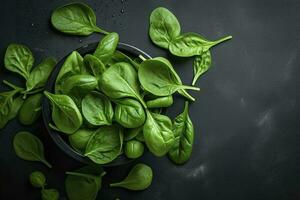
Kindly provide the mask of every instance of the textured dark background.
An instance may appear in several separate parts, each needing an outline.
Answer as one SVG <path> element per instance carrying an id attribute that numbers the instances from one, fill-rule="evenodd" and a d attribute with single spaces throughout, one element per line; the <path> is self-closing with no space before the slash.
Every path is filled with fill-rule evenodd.
<path id="1" fill-rule="evenodd" d="M 112 200 L 118 197 L 122 199 L 145 199 L 153 200 L 176 199 L 233 200 L 284 199 L 295 200 L 300 199 L 300 101 L 300 60 L 299 56 L 300 44 L 300 2 L 296 0 L 254 1 L 229 0 L 225 1 L 212 0 L 208 1 L 198 0 L 173 1 L 157 0 L 127 0 L 93 1 L 86 1 L 96 12 L 99 25 L 107 30 L 118 32 L 122 42 L 132 44 L 154 56 L 167 56 L 172 60 L 184 83 L 189 83 L 192 78 L 192 59 L 180 59 L 169 56 L 166 52 L 153 45 L 148 39 L 148 23 L 150 11 L 159 6 L 165 6 L 175 13 L 181 23 L 183 32 L 194 31 L 202 34 L 212 40 L 231 33 L 234 39 L 217 47 L 212 50 L 213 64 L 211 70 L 197 83 L 203 91 L 193 94 L 198 100 L 191 105 L 190 114 L 196 130 L 194 150 L 190 160 L 185 166 L 175 166 L 166 158 L 156 158 L 147 153 L 140 161 L 151 165 L 155 175 L 150 188 L 142 192 L 132 192 L 121 189 L 110 189 L 107 183 L 124 177 L 131 165 L 106 169 L 108 174 L 104 179 L 103 189 L 99 193 L 98 199 Z M 64 200 L 64 171 L 74 169 L 81 165 L 68 157 L 54 145 L 43 128 L 42 121 L 34 127 L 21 127 L 17 121 L 13 119 L 0 133 L 0 199 L 39 199 L 39 191 L 30 186 L 27 179 L 30 172 L 39 169 L 46 173 L 49 187 L 58 188 Z M 99 40 L 102 36 L 97 34 L 87 37 L 75 37 L 59 34 L 50 27 L 49 20 L 52 9 L 69 1 L 62 0 L 22 0 L 2 0 L 0 6 L 0 22 L 1 26 L 0 37 L 0 54 L 2 58 L 8 44 L 12 42 L 24 43 L 31 48 L 38 63 L 44 56 L 54 56 L 59 59 L 82 45 Z M 11 146 L 14 134 L 20 130 L 30 130 L 43 140 L 46 148 L 46 158 L 53 164 L 53 169 L 48 169 L 41 164 L 24 161 L 16 157 Z M 7 79 L 21 84 L 22 80 L 15 75 L 4 70 L 3 63 L 1 58 L 1 68 L 0 79 Z M 182 111 L 183 103 L 182 99 L 178 99 L 169 114 L 173 117 Z M 6 89 L 1 83 L 0 90 Z"/>

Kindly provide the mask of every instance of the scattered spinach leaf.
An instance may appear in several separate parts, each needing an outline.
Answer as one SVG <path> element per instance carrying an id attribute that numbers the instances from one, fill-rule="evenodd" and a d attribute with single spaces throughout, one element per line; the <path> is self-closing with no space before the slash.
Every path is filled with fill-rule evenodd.
<path id="1" fill-rule="evenodd" d="M 194 72 L 194 77 L 192 83 L 192 85 L 195 85 L 196 82 L 202 74 L 203 74 L 210 68 L 211 64 L 211 55 L 209 50 L 203 53 L 203 54 L 199 56 L 195 56 L 195 59 L 193 64 Z"/>
<path id="2" fill-rule="evenodd" d="M 31 185 L 37 188 L 44 188 L 44 187 L 46 184 L 46 179 L 44 174 L 40 171 L 35 171 L 31 173 L 29 178 Z"/>
<path id="3" fill-rule="evenodd" d="M 34 123 L 37 120 L 41 113 L 41 111 L 39 108 L 41 107 L 41 103 L 43 95 L 41 93 L 37 93 L 37 94 L 31 96 L 25 100 L 22 106 L 19 111 L 18 118 L 20 123 L 24 125 L 30 125 Z"/>
<path id="4" fill-rule="evenodd" d="M 42 189 L 41 192 L 41 199 L 44 200 L 59 200 L 59 195 L 60 197 L 58 190 L 54 189 Z"/>

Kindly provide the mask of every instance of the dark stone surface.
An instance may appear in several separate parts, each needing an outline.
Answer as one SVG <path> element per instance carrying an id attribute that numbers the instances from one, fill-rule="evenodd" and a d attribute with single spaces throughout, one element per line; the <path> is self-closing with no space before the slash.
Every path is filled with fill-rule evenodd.
<path id="1" fill-rule="evenodd" d="M 194 150 L 190 160 L 185 166 L 175 166 L 166 158 L 156 158 L 147 153 L 140 161 L 148 164 L 153 167 L 154 177 L 152 185 L 148 190 L 141 192 L 132 192 L 121 189 L 110 189 L 107 183 L 121 179 L 126 175 L 132 165 L 105 169 L 109 173 L 104 179 L 103 189 L 99 193 L 98 199 L 112 200 L 116 198 L 133 200 L 188 199 L 261 200 L 286 199 L 293 200 L 300 199 L 300 107 L 299 103 L 300 95 L 300 60 L 299 56 L 300 44 L 300 4 L 298 0 L 263 1 L 259 0 L 251 1 L 232 0 L 218 1 L 189 0 L 183 1 L 131 0 L 90 1 L 86 2 L 96 10 L 99 25 L 108 30 L 118 32 L 122 41 L 136 46 L 153 56 L 169 56 L 185 83 L 189 83 L 192 78 L 192 59 L 180 59 L 170 56 L 163 50 L 153 45 L 148 39 L 148 20 L 150 12 L 158 6 L 165 6 L 174 12 L 180 21 L 183 32 L 194 31 L 202 34 L 212 40 L 228 34 L 233 35 L 234 39 L 212 49 L 213 65 L 210 71 L 202 77 L 198 84 L 203 91 L 193 94 L 198 100 L 191 105 L 190 114 L 196 130 Z M 59 188 L 62 199 L 66 199 L 64 189 L 64 171 L 74 169 L 81 165 L 68 157 L 55 146 L 43 128 L 42 122 L 32 127 L 23 127 L 14 119 L 4 129 L 0 130 L 0 199 L 39 199 L 39 191 L 30 186 L 27 179 L 30 172 L 39 169 L 46 173 L 49 187 Z M 24 43 L 31 48 L 38 62 L 46 56 L 54 56 L 59 59 L 80 46 L 99 40 L 102 36 L 97 34 L 87 37 L 75 37 L 60 34 L 50 28 L 49 21 L 51 10 L 69 1 L 50 0 L 46 1 L 30 0 L 19 1 L 15 0 L 2 0 L 0 7 L 1 18 L 0 45 L 0 54 L 2 58 L 8 44 L 12 42 Z M 50 170 L 38 163 L 27 162 L 15 157 L 12 146 L 12 138 L 18 130 L 30 130 L 43 140 L 46 148 L 46 156 L 54 167 Z M 21 84 L 22 79 L 4 69 L 2 59 L 1 60 L 0 80 L 6 79 Z M 179 98 L 168 114 L 173 117 L 182 111 L 183 101 Z M 0 90 L 7 89 L 1 83 Z"/>

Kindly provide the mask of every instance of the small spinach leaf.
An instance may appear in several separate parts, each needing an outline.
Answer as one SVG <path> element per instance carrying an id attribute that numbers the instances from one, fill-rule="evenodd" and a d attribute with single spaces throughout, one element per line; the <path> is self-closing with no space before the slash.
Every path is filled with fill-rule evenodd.
<path id="1" fill-rule="evenodd" d="M 30 182 L 33 187 L 39 188 L 43 188 L 46 184 L 46 180 L 45 176 L 42 172 L 38 171 L 35 171 L 31 173 L 29 177 Z"/>
<path id="2" fill-rule="evenodd" d="M 92 34 L 93 32 L 97 32 L 105 34 L 107 34 L 107 32 L 100 28 L 96 25 L 96 17 L 94 11 L 88 5 L 81 3 L 72 3 L 65 5 L 58 8 L 53 11 L 51 18 L 51 22 L 54 27 L 59 31 L 69 34 L 74 35 L 81 35 L 86 36 Z"/>
<path id="3" fill-rule="evenodd" d="M 155 108 L 168 107 L 172 105 L 173 103 L 173 99 L 172 95 L 170 95 L 168 96 L 160 97 L 150 100 L 146 102 L 148 108 Z"/>
<path id="4" fill-rule="evenodd" d="M 102 62 L 102 61 L 97 58 L 97 57 L 90 54 L 86 54 L 84 57 L 84 61 L 83 59 L 86 68 L 88 72 L 97 78 L 99 78 L 99 76 L 103 74 L 106 69 L 105 65 Z"/>
<path id="5" fill-rule="evenodd" d="M 159 157 L 160 157 L 166 154 L 174 143 L 174 135 L 172 131 L 172 123 L 169 117 L 160 114 L 152 113 L 149 111 L 147 111 L 147 118 L 143 128 L 143 131 L 146 144 L 150 151 L 155 155 Z"/>
<path id="6" fill-rule="evenodd" d="M 143 126 L 140 126 L 140 127 L 129 129 L 127 129 L 124 133 L 124 141 L 128 141 L 133 139 L 139 134 L 143 132 Z"/>
<path id="7" fill-rule="evenodd" d="M 152 170 L 149 166 L 145 164 L 139 163 L 140 164 L 136 164 L 131 170 L 126 178 L 122 181 L 118 183 L 113 183 L 109 185 L 112 187 L 119 187 L 126 188 L 126 189 L 138 191 L 139 190 L 144 190 L 148 188 L 151 184 L 152 182 L 153 174 Z"/>
<path id="8" fill-rule="evenodd" d="M 28 132 L 23 132 L 18 133 L 14 136 L 13 143 L 14 150 L 18 157 L 28 161 L 39 161 L 43 163 L 48 167 L 51 168 L 51 166 L 46 160 L 44 154 L 44 147 L 42 143 L 39 138 L 38 138 L 34 135 Z"/>
<path id="9" fill-rule="evenodd" d="M 56 127 L 62 132 L 67 134 L 71 134 L 73 133 L 80 128 L 83 122 L 83 120 L 80 112 L 73 100 L 68 96 L 66 95 L 52 94 L 46 91 L 44 93 L 45 95 L 51 103 L 52 105 L 52 119 Z"/>
<path id="10" fill-rule="evenodd" d="M 41 192 L 41 199 L 44 200 L 59 200 L 59 194 L 58 190 L 54 189 L 42 189 Z"/>
<path id="11" fill-rule="evenodd" d="M 203 53 L 203 54 L 199 56 L 195 56 L 195 59 L 193 64 L 194 72 L 194 77 L 192 83 L 192 85 L 195 85 L 196 82 L 202 74 L 203 74 L 210 68 L 211 64 L 211 55 L 209 50 Z"/>
<path id="12" fill-rule="evenodd" d="M 175 15 L 172 14 L 168 9 L 161 7 L 159 7 L 152 11 L 152 12 L 150 16 L 150 25 L 149 34 L 152 41 L 158 46 L 168 49 L 169 43 L 174 39 L 180 35 L 180 31 L 181 31 L 180 25 Z"/>
<path id="13" fill-rule="evenodd" d="M 113 32 L 114 33 L 110 33 L 103 38 L 99 43 L 93 55 L 95 56 L 102 61 L 102 63 L 106 64 L 110 59 L 114 53 L 117 47 L 119 40 L 119 36 L 118 34 Z"/>
<path id="14" fill-rule="evenodd" d="M 34 63 L 34 58 L 32 53 L 29 48 L 23 45 L 19 44 L 10 44 L 7 49 L 5 54 L 4 61 L 5 68 L 13 72 L 17 73 L 22 76 L 27 80 L 29 77 L 29 75 Z"/>
<path id="15" fill-rule="evenodd" d="M 193 124 L 188 114 L 188 102 L 186 102 L 185 105 L 184 111 L 174 119 L 173 130 L 175 137 L 175 141 L 168 154 L 169 157 L 174 163 L 179 164 L 184 164 L 190 157 L 191 156 L 194 139 L 194 129 Z"/>
<path id="16" fill-rule="evenodd" d="M 126 157 L 130 158 L 135 159 L 142 156 L 144 152 L 144 146 L 142 142 L 135 140 L 130 140 L 132 141 L 128 141 L 125 145 L 124 150 L 124 154 L 125 152 Z"/>
<path id="17" fill-rule="evenodd" d="M 123 132 L 122 128 L 116 125 L 112 125 L 114 126 L 103 126 L 98 129 L 93 135 L 90 139 L 88 143 L 86 148 L 85 155 L 89 158 L 94 162 L 98 164 L 105 164 L 110 162 L 117 158 L 121 151 L 123 144 Z"/>
<path id="18" fill-rule="evenodd" d="M 31 96 L 25 100 L 22 106 L 19 111 L 18 118 L 21 124 L 25 125 L 29 125 L 34 123 L 37 120 L 41 113 L 41 111 L 39 108 L 41 107 L 41 103 L 43 95 L 41 93 L 37 93 L 37 94 Z"/>
<path id="19" fill-rule="evenodd" d="M 113 109 L 111 103 L 108 98 L 104 95 L 98 92 L 94 91 L 84 97 L 82 101 L 82 112 L 84 117 L 90 124 L 98 126 L 103 125 L 111 125 L 112 123 L 112 119 L 114 114 Z"/>

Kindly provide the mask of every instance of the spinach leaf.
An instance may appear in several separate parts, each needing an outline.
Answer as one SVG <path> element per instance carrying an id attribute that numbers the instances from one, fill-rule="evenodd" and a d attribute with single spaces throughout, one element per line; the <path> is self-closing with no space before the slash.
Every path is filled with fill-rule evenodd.
<path id="1" fill-rule="evenodd" d="M 18 44 L 10 44 L 7 49 L 5 54 L 4 61 L 5 68 L 13 72 L 17 73 L 22 76 L 27 80 L 29 77 L 29 75 L 34 63 L 34 58 L 32 53 L 29 48 L 24 45 Z"/>
<path id="2" fill-rule="evenodd" d="M 17 133 L 14 137 L 13 141 L 13 145 L 15 152 L 17 156 L 25 160 L 30 161 L 39 161 L 43 163 L 49 168 L 53 167 L 46 161 L 44 154 L 44 147 L 41 141 L 37 137 L 32 134 L 31 133 L 22 131 L 22 132 Z"/>
<path id="3" fill-rule="evenodd" d="M 35 171 L 31 173 L 29 177 L 30 182 L 33 187 L 40 188 L 44 188 L 44 187 L 46 184 L 46 180 L 45 176 L 42 172 L 38 171 Z"/>
<path id="4" fill-rule="evenodd" d="M 95 200 L 97 196 L 98 192 L 101 188 L 102 182 L 102 178 L 105 174 L 105 172 L 103 172 L 102 168 L 98 166 L 86 166 L 79 169 L 74 172 L 67 172 L 67 177 L 65 181 L 65 186 L 68 198 L 68 199 L 73 200 Z"/>
<path id="5" fill-rule="evenodd" d="M 62 93 L 61 88 L 65 79 L 71 76 L 76 74 L 80 74 L 81 71 L 84 65 L 82 56 L 76 51 L 73 51 L 66 59 L 59 72 L 56 79 L 55 86 L 55 93 Z"/>
<path id="6" fill-rule="evenodd" d="M 90 124 L 98 126 L 103 125 L 111 125 L 112 123 L 112 119 L 114 114 L 113 109 L 111 103 L 108 98 L 104 95 L 98 92 L 94 91 L 84 97 L 82 101 L 82 112 L 84 117 Z"/>
<path id="7" fill-rule="evenodd" d="M 26 91 L 30 91 L 44 86 L 48 78 L 51 73 L 57 62 L 55 58 L 50 57 L 43 60 L 38 66 L 34 67 L 30 74 L 28 79 L 26 82 Z"/>
<path id="8" fill-rule="evenodd" d="M 46 91 L 44 93 L 47 98 L 48 98 L 52 105 L 52 119 L 56 127 L 62 132 L 67 134 L 71 134 L 73 133 L 80 128 L 83 122 L 83 120 L 80 112 L 73 100 L 68 96 L 66 95 L 52 94 Z"/>
<path id="9" fill-rule="evenodd" d="M 188 102 L 186 102 L 185 105 L 184 111 L 174 119 L 173 130 L 175 137 L 175 141 L 168 154 L 169 157 L 174 163 L 179 164 L 184 164 L 190 157 L 191 156 L 194 139 L 194 129 L 193 124 L 188 114 Z"/>
<path id="10" fill-rule="evenodd" d="M 103 74 L 106 69 L 105 65 L 102 62 L 102 61 L 97 58 L 97 57 L 90 54 L 86 54 L 84 57 L 84 64 L 86 68 L 89 73 L 97 78 L 99 78 L 99 76 Z"/>
<path id="11" fill-rule="evenodd" d="M 121 62 L 125 62 L 129 63 L 134 66 L 137 71 L 139 67 L 139 63 L 135 62 L 132 58 L 121 52 L 117 50 L 116 50 L 109 61 L 108 61 L 107 65 L 110 66 L 111 66 L 117 63 Z"/>
<path id="12" fill-rule="evenodd" d="M 98 81 L 97 80 L 94 76 L 90 75 L 74 75 L 65 79 L 65 80 L 61 88 L 63 94 L 79 96 L 83 96 L 88 93 L 96 89 L 98 85 Z"/>
<path id="13" fill-rule="evenodd" d="M 83 128 L 82 128 L 78 130 L 73 134 L 69 136 L 69 141 L 71 146 L 76 150 L 81 151 L 79 152 L 84 152 L 87 144 L 92 135 L 93 135 L 94 131 L 89 129 Z"/>
<path id="14" fill-rule="evenodd" d="M 125 99 L 118 99 L 113 101 L 116 103 L 114 119 L 125 128 L 135 128 L 140 126 L 144 124 L 146 117 L 146 115 L 142 105 L 136 100 L 128 98 L 123 98 Z"/>
<path id="15" fill-rule="evenodd" d="M 99 81 L 99 85 L 101 90 L 109 97 L 113 99 L 118 99 L 127 97 L 131 97 L 136 99 L 145 107 L 146 107 L 145 103 L 142 98 L 139 92 L 140 88 L 138 80 L 137 73 L 132 65 L 128 63 L 122 62 L 115 64 L 107 69 L 103 74 Z"/>
<path id="16" fill-rule="evenodd" d="M 143 61 L 139 69 L 138 74 L 139 80 L 143 88 L 147 91 L 157 96 L 167 96 L 171 95 L 177 91 L 187 89 L 195 90 L 199 91 L 200 89 L 192 86 L 182 85 L 181 81 L 179 77 L 175 71 L 170 63 L 164 58 L 159 57 L 157 58 L 150 59 Z"/>
<path id="17" fill-rule="evenodd" d="M 119 40 L 119 36 L 118 34 L 113 32 L 114 33 L 110 33 L 104 37 L 103 38 L 99 43 L 93 55 L 95 56 L 102 61 L 102 63 L 106 64 L 110 59 L 114 53 L 117 47 Z"/>
<path id="18" fill-rule="evenodd" d="M 121 151 L 123 143 L 123 131 L 121 127 L 114 125 L 112 126 L 103 126 L 98 129 L 93 135 L 90 139 L 86 147 L 85 155 L 89 158 L 94 162 L 98 164 L 105 164 L 110 162 L 117 158 Z"/>
<path id="19" fill-rule="evenodd" d="M 173 99 L 172 95 L 168 95 L 170 96 L 159 97 L 152 100 L 147 101 L 146 103 L 148 108 L 155 108 L 168 107 L 172 105 L 173 103 Z"/>
<path id="20" fill-rule="evenodd" d="M 211 64 L 211 55 L 209 50 L 203 53 L 203 54 L 199 56 L 195 56 L 195 59 L 193 64 L 194 72 L 194 77 L 192 83 L 192 85 L 196 85 L 195 84 L 199 77 L 203 74 L 210 68 Z"/>
<path id="21" fill-rule="evenodd" d="M 41 103 L 43 95 L 40 93 L 33 95 L 26 99 L 23 104 L 19 111 L 18 118 L 21 124 L 26 125 L 30 125 L 34 123 L 37 120 L 41 113 L 41 111 L 39 108 L 41 107 Z"/>
<path id="22" fill-rule="evenodd" d="M 122 187 L 131 190 L 136 190 L 134 191 L 140 190 L 144 190 L 148 188 L 151 184 L 152 183 L 153 173 L 151 168 L 145 164 L 139 163 L 140 164 L 136 164 L 131 170 L 126 178 L 122 181 L 118 183 L 113 183 L 109 185 L 112 187 Z"/>
<path id="23" fill-rule="evenodd" d="M 169 44 L 171 41 L 179 36 L 181 30 L 180 25 L 177 19 L 169 10 L 165 8 L 159 7 L 152 11 L 151 15 L 150 16 L 150 25 L 149 34 L 152 41 L 158 46 L 168 49 Z"/>
<path id="24" fill-rule="evenodd" d="M 10 112 L 8 118 L 8 120 L 10 120 L 14 118 L 18 115 L 19 111 L 22 106 L 24 102 L 24 99 L 20 96 L 18 97 L 13 99 L 13 100 Z M 1 125 L 0 127 L 1 130 Z M 1 121 L 0 123 L 1 124 Z"/>
<path id="25" fill-rule="evenodd" d="M 170 42 L 169 48 L 170 52 L 174 55 L 182 57 L 190 57 L 196 55 L 200 55 L 204 52 L 209 50 L 212 47 L 220 43 L 228 40 L 232 38 L 232 36 L 228 36 L 215 41 L 210 41 L 206 39 L 200 35 L 196 33 L 185 33 Z"/>
<path id="26" fill-rule="evenodd" d="M 145 142 L 145 140 L 144 136 L 143 131 L 140 131 L 139 134 L 136 135 L 135 139 L 141 142 Z"/>
<path id="27" fill-rule="evenodd" d="M 143 129 L 143 126 L 140 126 L 140 127 L 129 129 L 127 129 L 124 133 L 124 141 L 128 141 L 134 139 L 138 134 L 142 133 Z"/>
<path id="28" fill-rule="evenodd" d="M 41 199 L 44 200 L 59 200 L 59 194 L 58 190 L 54 189 L 42 189 L 41 192 Z"/>
<path id="29" fill-rule="evenodd" d="M 0 93 L 0 129 L 4 128 L 8 121 L 15 117 L 18 112 L 18 109 L 20 105 L 22 102 L 18 97 L 15 101 L 14 99 L 14 96 L 21 90 L 16 89 L 14 90 L 3 92 Z"/>
<path id="30" fill-rule="evenodd" d="M 157 156 L 160 157 L 166 154 L 174 143 L 174 135 L 172 131 L 172 123 L 169 117 L 160 114 L 152 113 L 149 111 L 147 111 L 147 117 L 143 130 L 145 141 L 147 146 L 152 153 Z"/>
<path id="31" fill-rule="evenodd" d="M 109 33 L 100 28 L 96 25 L 96 17 L 94 11 L 88 5 L 81 3 L 71 3 L 66 5 L 65 5 L 58 8 L 53 11 L 51 18 L 51 22 L 54 27 L 59 31 L 65 33 L 73 35 L 81 35 L 86 36 L 92 34 L 93 32 L 104 33 L 102 34 L 107 34 Z"/>
<path id="32" fill-rule="evenodd" d="M 124 149 L 125 155 L 129 158 L 135 159 L 142 156 L 144 152 L 144 146 L 142 142 L 135 140 L 130 140 L 132 141 L 128 141 L 125 145 Z"/>

